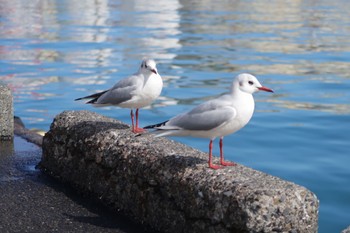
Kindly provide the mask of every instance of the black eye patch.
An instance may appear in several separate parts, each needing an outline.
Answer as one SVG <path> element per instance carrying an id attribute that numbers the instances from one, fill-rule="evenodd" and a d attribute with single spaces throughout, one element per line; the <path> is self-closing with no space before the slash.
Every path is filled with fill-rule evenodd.
<path id="1" fill-rule="evenodd" d="M 248 81 L 249 85 L 253 85 L 255 83 L 252 81 Z"/>

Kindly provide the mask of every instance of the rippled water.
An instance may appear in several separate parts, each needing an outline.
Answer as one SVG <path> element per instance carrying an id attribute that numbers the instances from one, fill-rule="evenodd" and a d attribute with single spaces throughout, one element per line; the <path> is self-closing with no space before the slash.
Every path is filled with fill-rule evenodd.
<path id="1" fill-rule="evenodd" d="M 143 56 L 153 57 L 158 63 L 158 70 L 164 79 L 165 86 L 161 98 L 148 109 L 141 110 L 141 125 L 156 123 L 167 119 L 227 90 L 233 77 L 242 71 L 255 74 L 263 84 L 274 89 L 276 94 L 259 93 L 254 96 L 257 102 L 255 114 L 249 125 L 237 133 L 225 138 L 225 149 L 227 158 L 304 186 L 315 192 L 320 200 L 319 232 L 338 232 L 350 225 L 350 151 L 349 147 L 350 109 L 350 19 L 348 11 L 350 2 L 345 0 L 323 1 L 304 0 L 274 1 L 186 1 L 167 0 L 155 2 L 137 0 L 125 1 L 88 0 L 84 1 L 26 1 L 0 0 L 0 81 L 7 83 L 14 92 L 15 114 L 21 117 L 28 128 L 47 130 L 54 116 L 64 110 L 77 110 L 88 109 L 129 123 L 129 110 L 114 108 L 96 109 L 79 102 L 74 103 L 73 99 L 108 88 L 119 79 L 136 71 Z M 173 138 L 207 152 L 208 141 L 204 139 L 184 138 Z"/>

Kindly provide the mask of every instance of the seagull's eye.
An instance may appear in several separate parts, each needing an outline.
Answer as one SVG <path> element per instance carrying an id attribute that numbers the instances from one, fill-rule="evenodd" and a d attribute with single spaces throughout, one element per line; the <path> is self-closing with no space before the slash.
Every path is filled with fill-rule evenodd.
<path id="1" fill-rule="evenodd" d="M 148 68 L 147 64 L 145 64 L 145 68 Z"/>
<path id="2" fill-rule="evenodd" d="M 248 81 L 249 85 L 253 85 L 255 83 L 252 81 Z"/>

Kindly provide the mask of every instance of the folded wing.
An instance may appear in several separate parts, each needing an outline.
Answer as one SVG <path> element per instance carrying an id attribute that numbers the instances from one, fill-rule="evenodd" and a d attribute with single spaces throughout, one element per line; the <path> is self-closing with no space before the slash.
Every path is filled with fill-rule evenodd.
<path id="1" fill-rule="evenodd" d="M 163 126 L 159 127 L 159 129 L 175 129 L 192 130 L 199 131 L 204 130 L 202 131 L 210 130 L 214 129 L 228 122 L 236 116 L 236 110 L 231 106 L 226 104 L 226 102 L 221 102 L 217 100 L 213 100 L 204 103 L 198 106 L 189 112 L 179 115 L 171 119 Z"/>

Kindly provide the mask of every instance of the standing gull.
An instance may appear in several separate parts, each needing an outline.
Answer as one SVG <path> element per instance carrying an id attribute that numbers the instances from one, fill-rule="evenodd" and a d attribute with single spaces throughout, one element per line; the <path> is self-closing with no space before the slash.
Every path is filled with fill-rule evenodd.
<path id="1" fill-rule="evenodd" d="M 156 133 L 156 137 L 167 136 L 190 136 L 210 139 L 209 148 L 209 159 L 208 163 L 210 168 L 214 169 L 218 169 L 224 166 L 234 166 L 235 163 L 224 161 L 223 148 L 223 137 L 237 131 L 246 125 L 250 120 L 254 111 L 255 103 L 252 94 L 260 90 L 261 91 L 273 92 L 272 90 L 266 87 L 262 86 L 255 76 L 246 73 L 242 73 L 235 77 L 232 83 L 231 88 L 229 93 L 203 103 L 194 108 L 190 111 L 176 116 L 165 122 L 144 127 L 146 129 L 157 129 L 152 133 Z M 212 162 L 212 148 L 213 140 L 218 137 L 220 137 L 220 165 L 214 165 Z"/>
<path id="2" fill-rule="evenodd" d="M 92 104 L 97 107 L 106 106 L 118 106 L 124 108 L 131 108 L 132 133 L 141 133 L 146 130 L 139 128 L 138 117 L 139 108 L 141 108 L 149 105 L 160 95 L 163 85 L 162 77 L 158 74 L 155 61 L 151 59 L 144 59 L 138 71 L 134 74 L 117 82 L 111 89 L 80 98 L 75 100 L 92 99 L 86 103 L 88 104 Z M 134 116 L 133 109 L 136 109 L 136 120 L 134 124 Z"/>

